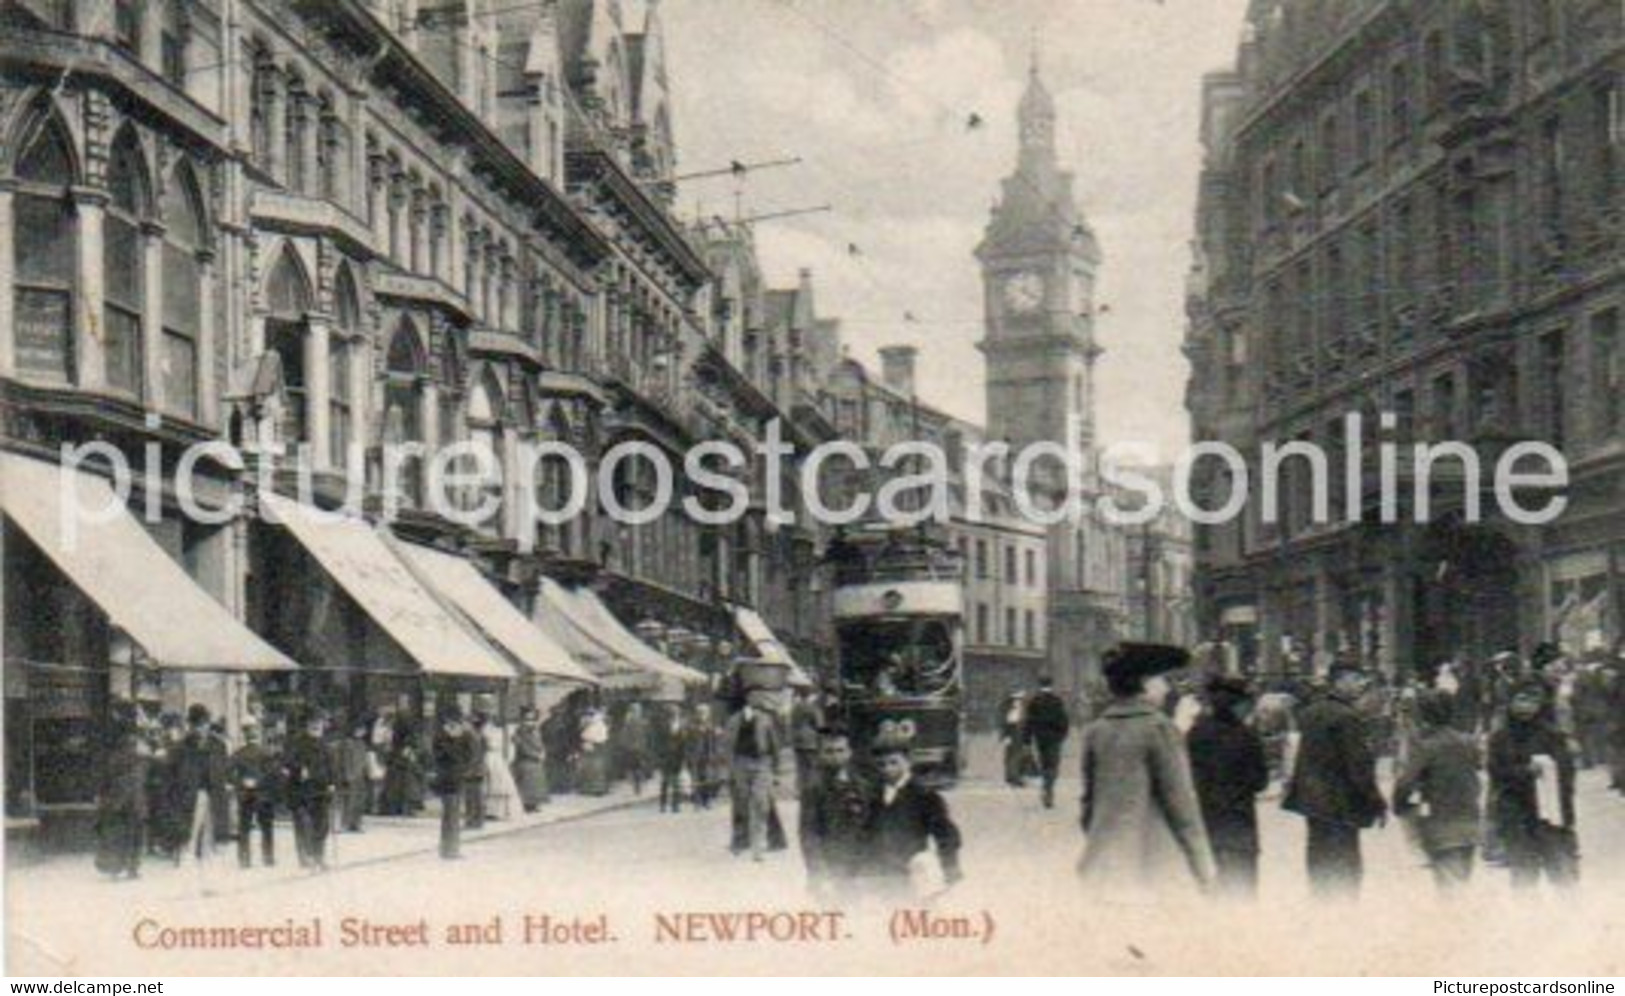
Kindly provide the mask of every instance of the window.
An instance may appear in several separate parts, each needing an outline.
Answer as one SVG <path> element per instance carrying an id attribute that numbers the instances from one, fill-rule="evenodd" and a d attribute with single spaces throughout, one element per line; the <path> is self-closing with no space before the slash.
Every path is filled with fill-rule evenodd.
<path id="1" fill-rule="evenodd" d="M 1279 219 L 1283 192 L 1280 186 L 1279 172 L 1276 161 L 1272 158 L 1265 161 L 1261 166 L 1259 196 L 1262 207 L 1262 223 L 1265 228 L 1270 228 L 1276 225 Z"/>
<path id="2" fill-rule="evenodd" d="M 1432 411 L 1435 442 L 1446 442 L 1455 441 L 1458 434 L 1457 405 L 1455 379 L 1453 375 L 1447 373 L 1436 376 L 1433 381 L 1433 400 Z"/>
<path id="3" fill-rule="evenodd" d="M 114 9 L 114 40 L 118 46 L 139 57 L 140 49 L 140 33 L 142 17 L 141 4 L 135 0 L 115 0 Z"/>
<path id="4" fill-rule="evenodd" d="M 204 281 L 202 257 L 206 244 L 200 195 L 194 174 L 184 165 L 175 169 L 164 195 L 163 210 L 164 221 L 162 346 L 159 359 L 162 376 L 162 403 L 166 411 L 194 418 L 198 413 L 198 343 L 201 339 Z"/>
<path id="5" fill-rule="evenodd" d="M 1425 79 L 1427 111 L 1430 115 L 1442 110 L 1446 102 L 1446 90 L 1447 80 L 1444 53 L 1443 33 L 1437 29 L 1426 34 L 1423 45 L 1423 74 Z"/>
<path id="6" fill-rule="evenodd" d="M 1410 388 L 1395 390 L 1393 398 L 1394 430 L 1394 439 L 1400 443 L 1409 443 L 1415 441 L 1415 394 Z"/>
<path id="7" fill-rule="evenodd" d="M 1025 643 L 1026 647 L 1031 648 L 1037 648 L 1036 618 L 1034 611 L 1029 609 L 1024 613 Z"/>
<path id="8" fill-rule="evenodd" d="M 1014 546 L 1005 546 L 1005 583 L 1014 585 L 1018 580 L 1017 562 L 1018 556 L 1017 551 Z"/>
<path id="9" fill-rule="evenodd" d="M 1398 62 L 1391 66 L 1389 76 L 1389 114 L 1391 138 L 1393 142 L 1399 142 L 1409 137 L 1412 126 L 1412 88 L 1410 66 L 1404 62 Z"/>
<path id="10" fill-rule="evenodd" d="M 332 201 L 340 201 L 344 195 L 341 179 L 346 168 L 346 141 L 344 127 L 337 115 L 331 97 L 323 96 L 319 102 L 318 117 L 317 161 L 319 180 L 319 196 Z"/>
<path id="11" fill-rule="evenodd" d="M 349 448 L 354 440 L 352 434 L 352 356 L 357 338 L 362 332 L 359 300 L 353 276 L 347 266 L 338 271 L 335 289 L 335 327 L 329 338 L 329 447 L 331 465 L 336 468 L 348 468 Z"/>
<path id="12" fill-rule="evenodd" d="M 1036 587 L 1038 583 L 1037 579 L 1036 560 L 1036 552 L 1030 549 L 1025 552 L 1025 566 L 1026 582 L 1028 586 Z"/>
<path id="13" fill-rule="evenodd" d="M 1566 337 L 1563 330 L 1556 330 L 1543 335 L 1540 341 L 1540 362 L 1542 425 L 1548 443 L 1561 451 L 1566 442 L 1565 391 L 1567 386 Z"/>
<path id="14" fill-rule="evenodd" d="M 988 625 L 988 605 L 978 603 L 975 608 L 976 628 L 976 639 L 978 643 L 985 644 L 989 642 Z"/>
<path id="15" fill-rule="evenodd" d="M 383 439 L 386 446 L 399 446 L 406 443 L 423 443 L 423 398 L 427 363 L 419 334 L 409 319 L 402 318 L 391 340 L 387 351 L 384 396 Z M 416 505 L 423 501 L 422 462 L 419 457 L 406 457 L 401 466 L 403 496 Z"/>
<path id="16" fill-rule="evenodd" d="M 1327 346 L 1335 351 L 1341 348 L 1345 331 L 1345 317 L 1349 304 L 1347 293 L 1343 253 L 1340 247 L 1333 245 L 1327 249 L 1325 257 L 1324 288 L 1325 300 L 1323 310 Z"/>
<path id="17" fill-rule="evenodd" d="M 1340 123 L 1335 109 L 1324 116 L 1320 126 L 1318 175 L 1320 192 L 1323 194 L 1335 188 L 1338 182 L 1340 173 Z"/>
<path id="18" fill-rule="evenodd" d="M 1591 172 L 1593 188 L 1593 202 L 1598 210 L 1609 210 L 1615 206 L 1617 191 L 1616 173 L 1620 147 L 1625 141 L 1625 110 L 1622 105 L 1620 84 L 1611 82 L 1592 89 L 1592 133 L 1588 142 L 1595 160 Z"/>
<path id="19" fill-rule="evenodd" d="M 266 320 L 266 349 L 279 357 L 287 411 L 281 433 L 283 442 L 292 443 L 309 443 L 308 385 L 305 358 L 306 320 L 312 298 L 309 282 L 294 250 L 288 247 L 269 277 L 267 297 L 271 314 Z"/>
<path id="20" fill-rule="evenodd" d="M 976 543 L 976 578 L 985 579 L 989 576 L 988 559 L 988 550 L 986 541 L 978 539 Z"/>
<path id="21" fill-rule="evenodd" d="M 1561 226 L 1563 219 L 1562 189 L 1564 177 L 1565 157 L 1561 118 L 1554 116 L 1542 123 L 1540 154 L 1540 192 L 1543 219 L 1551 231 L 1556 232 Z"/>
<path id="22" fill-rule="evenodd" d="M 134 132 L 126 129 L 114 143 L 107 174 L 110 196 L 104 219 L 103 248 L 104 309 L 102 334 L 106 382 L 110 388 L 139 396 L 142 391 L 143 321 L 145 282 L 143 222 L 150 220 L 150 201 L 143 159 Z"/>
<path id="23" fill-rule="evenodd" d="M 312 102 L 299 79 L 293 78 L 289 82 L 285 107 L 284 166 L 285 185 L 290 191 L 307 192 L 307 181 L 313 179 L 306 174 L 305 152 L 307 135 L 310 124 L 308 117 Z"/>
<path id="24" fill-rule="evenodd" d="M 74 208 L 66 192 L 75 175 L 71 141 L 59 121 L 43 112 L 39 113 L 16 161 L 17 189 L 13 195 L 14 309 L 14 363 L 21 374 L 66 384 L 74 379 L 74 303 L 77 291 L 76 229 Z"/>
<path id="25" fill-rule="evenodd" d="M 1625 410 L 1625 401 L 1620 394 L 1625 388 L 1625 345 L 1620 342 L 1619 313 L 1617 309 L 1611 308 L 1593 315 L 1591 323 L 1593 375 L 1596 379 L 1594 390 L 1594 440 L 1600 444 L 1617 440 L 1625 430 L 1621 417 Z"/>
<path id="26" fill-rule="evenodd" d="M 467 418 L 470 442 L 483 454 L 479 464 L 470 463 L 465 470 L 471 473 L 495 469 L 494 473 L 483 481 L 478 491 L 468 494 L 466 507 L 471 510 L 482 505 L 490 505 L 494 510 L 500 501 L 502 476 L 500 441 L 504 429 L 500 422 L 503 404 L 500 388 L 488 375 L 474 387 L 468 403 Z M 646 467 L 646 463 L 635 465 L 629 461 L 621 463 L 621 469 L 628 472 L 628 484 L 637 499 L 629 501 L 623 497 L 622 502 L 627 508 L 641 509 L 652 501 L 654 482 L 646 473 L 634 472 L 634 467 Z M 475 526 L 482 532 L 493 535 L 501 528 L 499 515 L 493 514 Z"/>
<path id="27" fill-rule="evenodd" d="M 184 89 L 186 85 L 185 46 L 182 37 L 169 30 L 164 30 L 161 35 L 161 72 L 166 81 L 175 87 Z"/>
<path id="28" fill-rule="evenodd" d="M 1017 628 L 1017 610 L 1008 606 L 1004 613 L 1004 640 L 1007 645 L 1015 646 L 1019 644 L 1019 634 Z"/>
<path id="29" fill-rule="evenodd" d="M 274 120 L 274 110 L 279 86 L 276 68 L 267 54 L 260 52 L 255 57 L 250 107 L 250 126 L 254 157 L 261 169 L 267 170 L 271 168 L 276 128 L 282 124 Z"/>

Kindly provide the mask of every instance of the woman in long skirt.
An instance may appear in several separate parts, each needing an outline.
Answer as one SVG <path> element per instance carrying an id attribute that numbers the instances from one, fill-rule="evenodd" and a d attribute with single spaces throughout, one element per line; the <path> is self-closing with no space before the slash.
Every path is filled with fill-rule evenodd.
<path id="1" fill-rule="evenodd" d="M 136 732 L 132 729 L 119 735 L 116 744 L 105 759 L 102 783 L 98 795 L 97 829 L 98 833 L 97 869 L 115 879 L 122 877 L 138 878 L 147 821 L 147 763 Z"/>
<path id="2" fill-rule="evenodd" d="M 512 768 L 521 803 L 525 812 L 534 812 L 549 796 L 546 769 L 546 752 L 537 710 L 527 706 L 522 710 L 519 723 L 513 735 L 512 752 L 513 757 Z"/>
<path id="3" fill-rule="evenodd" d="M 609 733 L 607 719 L 601 709 L 593 708 L 583 715 L 581 730 L 581 753 L 578 770 L 578 787 L 581 794 L 599 796 L 607 794 L 609 778 Z"/>
<path id="4" fill-rule="evenodd" d="M 413 815 L 421 808 L 423 792 L 422 777 L 418 761 L 419 753 L 418 738 L 412 722 L 407 716 L 396 716 L 390 750 L 386 766 L 380 810 L 384 815 L 401 816 Z"/>

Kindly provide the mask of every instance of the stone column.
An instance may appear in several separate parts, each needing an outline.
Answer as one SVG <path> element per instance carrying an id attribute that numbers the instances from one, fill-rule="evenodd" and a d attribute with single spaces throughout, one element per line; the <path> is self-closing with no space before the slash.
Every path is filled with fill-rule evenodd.
<path id="1" fill-rule="evenodd" d="M 198 340 L 195 344 L 195 354 L 197 365 L 195 389 L 197 402 L 195 416 L 199 423 L 224 430 L 224 425 L 220 418 L 220 396 L 228 388 L 216 374 L 216 319 L 217 269 L 214 254 L 207 252 L 200 254 L 200 308 L 197 327 Z"/>
<path id="2" fill-rule="evenodd" d="M 500 534 L 504 539 L 527 541 L 523 499 L 524 491 L 519 485 L 519 443 L 517 431 L 511 426 L 504 425 L 500 429 L 497 454 L 500 465 L 502 505 L 499 511 Z"/>
<path id="3" fill-rule="evenodd" d="M 77 385 L 83 388 L 98 389 L 105 385 L 104 329 L 103 232 L 106 196 L 99 191 L 77 188 L 73 193 L 77 213 L 78 293 L 74 306 L 74 363 Z"/>
<path id="4" fill-rule="evenodd" d="M 358 448 L 364 453 L 369 441 L 373 438 L 370 428 L 371 417 L 375 411 L 381 416 L 383 410 L 381 406 L 376 407 L 372 387 L 373 356 L 369 338 L 363 334 L 350 340 L 349 394 L 351 401 L 351 432 L 350 445 Z M 348 469 L 348 453 L 333 454 L 339 465 Z M 364 469 L 365 463 L 364 457 L 359 465 Z"/>
<path id="5" fill-rule="evenodd" d="M 305 364 L 308 440 L 313 467 L 330 469 L 333 465 L 329 440 L 330 418 L 330 360 L 328 352 L 331 334 L 328 318 L 324 315 L 310 314 L 307 319 L 307 329 L 305 341 Z"/>
<path id="6" fill-rule="evenodd" d="M 13 220 L 13 192 L 9 186 L 0 184 L 0 377 L 11 377 L 15 371 L 14 301 L 15 276 Z"/>
<path id="7" fill-rule="evenodd" d="M 142 333 L 140 346 L 141 396 L 147 410 L 168 412 L 173 410 L 171 399 L 166 397 L 163 381 L 163 353 L 164 347 L 163 324 L 164 309 L 163 260 L 165 227 L 160 223 L 148 221 L 141 225 L 144 282 L 143 286 Z"/>

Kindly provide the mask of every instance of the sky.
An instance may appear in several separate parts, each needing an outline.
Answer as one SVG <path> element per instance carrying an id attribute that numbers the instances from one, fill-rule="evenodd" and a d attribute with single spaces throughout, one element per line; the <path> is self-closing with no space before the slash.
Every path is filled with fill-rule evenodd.
<path id="1" fill-rule="evenodd" d="M 878 369 L 877 348 L 900 342 L 920 347 L 918 381 L 920 398 L 967 420 L 984 421 L 981 278 L 973 255 L 1003 177 L 1014 170 L 1017 142 L 1015 112 L 1034 50 L 1057 107 L 1059 158 L 1076 176 L 1074 194 L 1103 246 L 1097 338 L 1106 351 L 1095 367 L 1100 441 L 1147 443 L 1169 460 L 1189 436 L 1182 396 L 1189 369 L 1179 349 L 1185 325 L 1184 296 L 1198 171 L 1201 74 L 1231 64 L 1247 0 L 663 0 L 660 9 L 665 35 L 679 173 L 800 156 L 800 165 L 681 184 L 679 214 L 730 217 L 830 204 L 831 212 L 762 222 L 755 227 L 761 261 L 771 286 L 793 286 L 799 268 L 811 268 L 818 314 L 840 318 L 851 354 Z"/>

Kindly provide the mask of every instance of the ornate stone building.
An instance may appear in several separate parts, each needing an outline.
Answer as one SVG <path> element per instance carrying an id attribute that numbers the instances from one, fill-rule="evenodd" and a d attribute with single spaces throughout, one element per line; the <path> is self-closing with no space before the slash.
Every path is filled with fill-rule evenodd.
<path id="1" fill-rule="evenodd" d="M 1248 455 L 1255 482 L 1265 441 L 1316 440 L 1332 451 L 1332 523 L 1311 522 L 1307 472 L 1288 472 L 1280 521 L 1262 522 L 1257 486 L 1243 519 L 1196 532 L 1202 621 L 1206 632 L 1234 643 L 1247 663 L 1269 670 L 1318 668 L 1339 654 L 1358 656 L 1391 672 L 1428 671 L 1453 654 L 1475 658 L 1556 638 L 1578 652 L 1620 639 L 1625 413 L 1618 402 L 1625 332 L 1621 332 L 1624 13 L 1608 0 L 1509 3 L 1258 0 L 1250 6 L 1235 67 L 1205 79 L 1202 171 L 1187 345 L 1194 372 L 1187 394 L 1195 438 L 1227 440 Z M 1461 441 L 1487 468 L 1515 441 L 1546 441 L 1565 454 L 1571 475 L 1568 510 L 1549 526 L 1522 525 L 1497 514 L 1492 495 L 1440 465 L 1427 522 L 1416 523 L 1414 477 L 1401 460 L 1399 524 L 1381 522 L 1375 459 L 1341 454 L 1342 419 L 1361 412 L 1371 434 L 1387 412 L 1396 443 Z M 1222 504 L 1231 484 L 1208 463 L 1208 508 Z M 1467 494 L 1483 499 L 1484 517 L 1470 522 Z"/>

